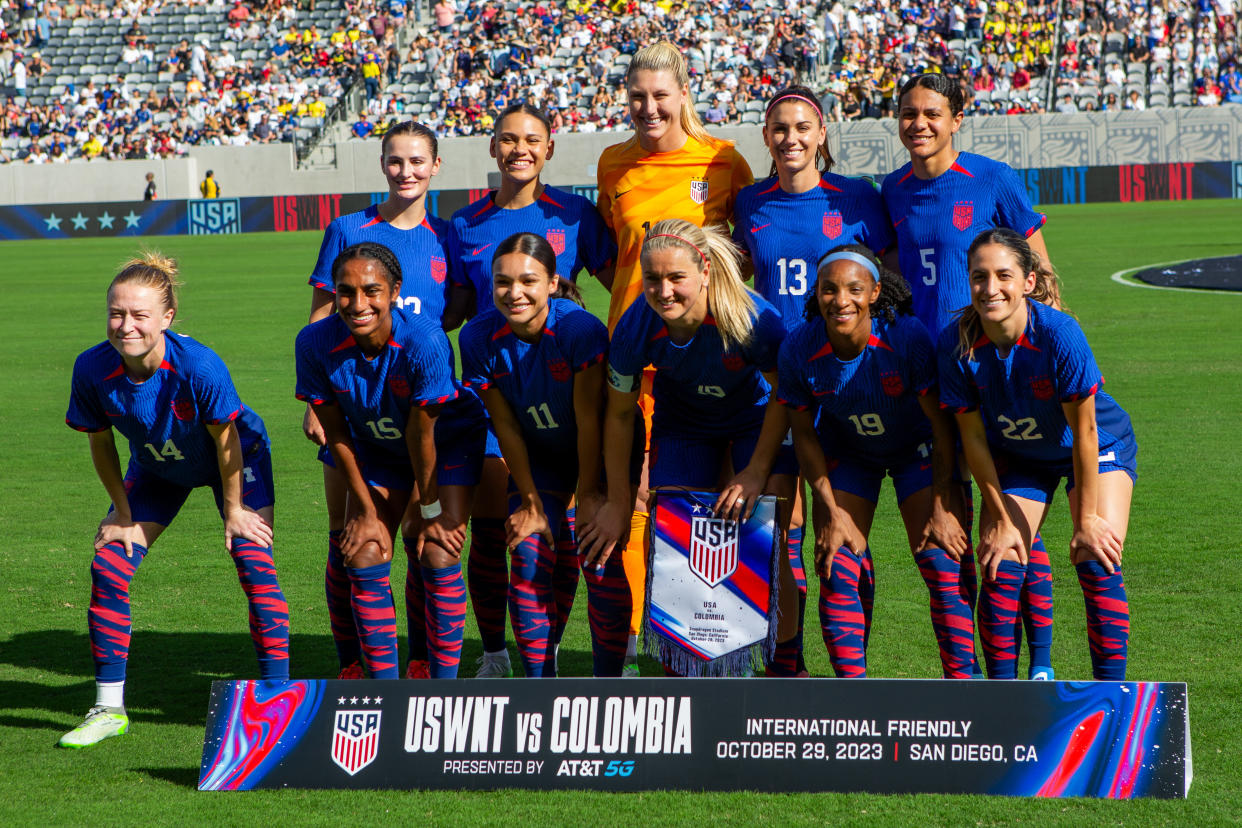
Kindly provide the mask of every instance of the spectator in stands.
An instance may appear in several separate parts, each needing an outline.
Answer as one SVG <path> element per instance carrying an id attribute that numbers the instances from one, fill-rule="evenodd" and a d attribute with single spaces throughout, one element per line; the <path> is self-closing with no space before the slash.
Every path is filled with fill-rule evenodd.
<path id="1" fill-rule="evenodd" d="M 1144 111 L 1146 108 L 1146 103 L 1140 96 L 1138 89 L 1131 89 L 1124 104 L 1124 109 L 1132 111 Z"/>
<path id="2" fill-rule="evenodd" d="M 375 129 L 375 125 L 370 121 L 366 110 L 359 113 L 358 120 L 352 125 L 351 132 L 355 138 L 365 139 L 371 137 Z"/>

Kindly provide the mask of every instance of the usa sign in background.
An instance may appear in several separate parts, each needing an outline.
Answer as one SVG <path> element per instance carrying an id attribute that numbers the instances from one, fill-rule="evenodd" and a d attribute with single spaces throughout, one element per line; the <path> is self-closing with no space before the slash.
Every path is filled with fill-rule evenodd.
<path id="1" fill-rule="evenodd" d="M 938 792 L 1060 797 L 1185 797 L 1192 779 L 1186 685 L 1169 683 L 973 682 L 861 679 L 561 679 L 555 680 L 214 682 L 201 767 L 200 790 L 296 788 L 695 790 Z"/>

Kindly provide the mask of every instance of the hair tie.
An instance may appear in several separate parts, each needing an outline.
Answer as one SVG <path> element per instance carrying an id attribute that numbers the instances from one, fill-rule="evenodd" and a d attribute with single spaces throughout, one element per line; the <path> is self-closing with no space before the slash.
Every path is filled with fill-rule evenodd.
<path id="1" fill-rule="evenodd" d="M 820 261 L 817 267 L 817 271 L 822 271 L 825 266 L 834 262 L 844 260 L 851 261 L 861 265 L 867 269 L 877 283 L 881 282 L 879 271 L 875 263 L 867 257 L 859 253 L 847 250 L 826 254 Z"/>
<path id="2" fill-rule="evenodd" d="M 680 241 L 689 246 L 696 251 L 704 263 L 709 262 L 708 258 L 699 247 L 687 239 L 679 235 L 670 233 L 661 233 L 647 236 L 648 239 L 664 237 L 673 238 Z"/>
<path id="3" fill-rule="evenodd" d="M 765 118 L 771 111 L 774 106 L 783 101 L 789 99 L 801 100 L 811 105 L 823 125 L 824 121 L 824 116 L 819 103 L 804 95 L 794 92 L 784 94 L 780 95 L 770 101 L 765 110 Z"/>

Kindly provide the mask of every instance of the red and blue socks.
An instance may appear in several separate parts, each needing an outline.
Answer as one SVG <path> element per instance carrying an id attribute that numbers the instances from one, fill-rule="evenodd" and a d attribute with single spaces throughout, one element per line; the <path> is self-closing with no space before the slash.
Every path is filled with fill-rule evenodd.
<path id="1" fill-rule="evenodd" d="M 588 617 L 592 640 L 593 660 L 593 675 L 597 677 L 620 677 L 626 658 L 632 612 L 632 592 L 625 570 L 621 550 L 615 550 L 603 567 L 594 566 L 581 559 L 583 578 L 587 587 Z"/>
<path id="2" fill-rule="evenodd" d="M 434 568 L 423 567 L 421 571 L 425 596 L 425 624 L 427 640 L 429 674 L 431 678 L 456 678 L 460 661 L 465 626 L 466 608 L 466 586 L 462 576 L 462 566 L 458 563 L 444 568 Z"/>
<path id="3" fill-rule="evenodd" d="M 485 652 L 499 652 L 506 649 L 505 638 L 506 611 L 509 592 L 509 575 L 503 519 L 473 517 L 470 522 L 471 530 L 470 550 L 467 559 L 467 577 L 469 595 Z"/>
<path id="4" fill-rule="evenodd" d="M 1053 582 L 1050 559 L 1040 535 L 1036 534 L 1033 541 L 1021 597 L 1021 607 L 1029 655 L 1028 678 L 1053 679 L 1051 655 L 1053 624 Z"/>
<path id="5" fill-rule="evenodd" d="M 941 548 L 929 548 L 915 554 L 915 561 L 929 592 L 931 621 L 938 645 L 944 678 L 970 679 L 975 667 L 973 607 L 962 590 L 962 565 Z"/>
<path id="6" fill-rule="evenodd" d="M 857 556 L 843 546 L 834 557 L 829 577 L 820 577 L 821 588 L 819 606 L 821 630 L 835 674 L 839 677 L 858 678 L 866 676 L 866 651 L 869 634 L 875 590 L 874 570 L 869 547 Z"/>
<path id="7" fill-rule="evenodd" d="M 536 534 L 524 539 L 511 550 L 511 569 L 509 583 L 509 610 L 515 638 L 527 677 L 555 677 L 555 651 L 552 636 L 557 616 L 557 606 L 553 588 L 554 573 L 558 562 L 558 551 L 547 543 L 543 536 Z M 542 498 L 546 518 L 554 538 L 558 536 L 565 517 L 562 505 L 554 498 Z"/>
<path id="8" fill-rule="evenodd" d="M 289 617 L 287 603 L 279 585 L 271 547 L 265 547 L 245 538 L 238 538 L 233 541 L 231 552 L 242 588 L 246 595 L 249 607 L 249 628 L 258 659 L 261 679 L 285 681 L 289 679 Z"/>
<path id="9" fill-rule="evenodd" d="M 340 548 L 341 529 L 328 532 L 329 539 L 328 554 L 325 570 L 325 591 L 332 635 L 337 650 L 339 665 L 343 669 L 361 661 L 361 651 L 351 603 L 351 590 L 349 577 Z"/>
<path id="10" fill-rule="evenodd" d="M 980 595 L 978 615 L 978 625 L 989 679 L 1015 679 L 1017 675 L 1017 660 L 1022 637 L 1021 595 L 1026 576 L 1027 567 L 1017 561 L 1003 560 L 999 564 L 995 580 L 985 580 Z"/>
<path id="11" fill-rule="evenodd" d="M 364 664 L 371 678 L 380 679 L 395 679 L 399 677 L 395 611 L 389 578 L 391 564 L 387 562 L 368 567 L 346 568 L 351 588 L 351 603 Z"/>
<path id="12" fill-rule="evenodd" d="M 409 647 L 408 660 L 412 662 L 428 661 L 428 648 L 425 588 L 422 568 L 418 560 L 415 541 L 403 537 L 403 544 L 407 562 L 405 585 L 405 601 Z"/>
<path id="13" fill-rule="evenodd" d="M 116 683 L 124 681 L 132 628 L 129 595 L 129 586 L 137 568 L 147 553 L 147 549 L 139 544 L 132 544 L 133 558 L 127 557 L 122 542 L 111 542 L 95 552 L 91 567 L 92 589 L 88 615 L 88 627 L 97 682 Z"/>
<path id="14" fill-rule="evenodd" d="M 1110 575 L 1098 560 L 1091 560 L 1075 565 L 1084 597 L 1093 677 L 1098 680 L 1125 681 L 1129 632 L 1129 613 L 1127 597 L 1120 566 Z"/>
<path id="15" fill-rule="evenodd" d="M 567 512 L 556 538 L 556 566 L 553 576 L 553 589 L 556 610 L 551 637 L 554 646 L 559 644 L 571 614 L 579 581 L 579 568 L 577 558 L 577 544 L 575 530 L 576 509 L 570 508 Z"/>

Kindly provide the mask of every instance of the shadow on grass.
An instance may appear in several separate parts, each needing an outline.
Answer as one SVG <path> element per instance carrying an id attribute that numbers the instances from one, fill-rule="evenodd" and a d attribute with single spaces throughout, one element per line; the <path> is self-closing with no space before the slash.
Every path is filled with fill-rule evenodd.
<path id="1" fill-rule="evenodd" d="M 142 773 L 154 779 L 161 780 L 183 788 L 197 789 L 200 770 L 196 767 L 171 767 L 149 768 L 138 767 L 131 770 Z"/>

